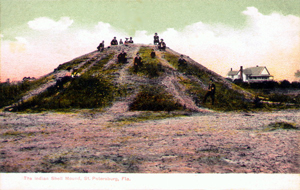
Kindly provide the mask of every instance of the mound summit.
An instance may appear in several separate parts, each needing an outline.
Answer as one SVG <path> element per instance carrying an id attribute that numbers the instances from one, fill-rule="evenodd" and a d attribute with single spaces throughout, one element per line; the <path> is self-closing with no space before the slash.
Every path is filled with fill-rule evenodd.
<path id="1" fill-rule="evenodd" d="M 52 72 L 42 77 L 35 81 L 29 82 L 30 89 L 23 93 L 19 101 L 5 108 L 4 110 L 13 111 L 35 110 L 39 111 L 57 109 L 67 109 L 72 108 L 76 109 L 89 108 L 113 109 L 132 110 L 141 110 L 162 111 L 185 110 L 196 112 L 206 112 L 212 110 L 229 110 L 246 109 L 250 106 L 254 96 L 250 93 L 235 85 L 216 73 L 210 70 L 186 56 L 183 57 L 187 62 L 186 67 L 180 67 L 177 62 L 181 54 L 167 47 L 165 51 L 158 51 L 156 46 L 152 45 L 135 44 L 131 44 L 127 46 L 122 45 L 106 47 L 103 52 L 95 51 L 76 58 L 60 65 Z M 210 79 L 213 80 L 216 86 L 215 105 L 211 106 L 209 101 L 205 104 L 202 103 Z M 143 61 L 143 66 L 135 73 L 132 63 L 138 51 Z M 127 54 L 127 63 L 118 63 L 118 55 L 123 49 Z M 60 80 L 69 72 L 68 69 L 80 75 L 69 80 Z M 156 54 L 155 58 L 149 57 L 153 48 Z"/>

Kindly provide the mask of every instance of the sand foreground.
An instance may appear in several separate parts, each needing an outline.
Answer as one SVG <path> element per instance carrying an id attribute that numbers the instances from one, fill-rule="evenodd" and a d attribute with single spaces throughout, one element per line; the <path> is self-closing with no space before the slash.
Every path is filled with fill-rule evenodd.
<path id="1" fill-rule="evenodd" d="M 299 129 L 300 121 L 300 110 L 290 110 L 270 112 L 261 112 L 241 113 L 231 112 L 227 113 L 219 112 L 196 113 L 189 116 L 184 116 L 155 120 L 136 120 L 143 115 L 158 115 L 162 112 L 115 112 L 111 110 L 107 112 L 94 112 L 90 110 L 83 110 L 73 113 L 59 113 L 49 112 L 26 114 L 21 114 L 5 112 L 0 112 L 0 172 L 60 172 L 127 173 L 299 173 L 299 130 L 291 129 L 280 129 L 274 130 L 266 128 L 270 123 L 281 122 L 294 123 Z"/>

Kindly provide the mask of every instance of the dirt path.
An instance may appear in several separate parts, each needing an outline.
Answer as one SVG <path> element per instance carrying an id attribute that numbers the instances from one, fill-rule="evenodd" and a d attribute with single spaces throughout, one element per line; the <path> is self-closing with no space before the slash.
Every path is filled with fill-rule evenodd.
<path id="1" fill-rule="evenodd" d="M 53 113 L 49 112 L 34 114 L 20 114 L 5 112 L 0 113 L 0 167 L 2 172 L 119 172 L 160 173 L 299 173 L 299 130 L 265 130 L 265 126 L 273 122 L 283 121 L 300 125 L 300 111 L 296 110 L 272 112 L 246 113 L 200 113 L 189 116 L 157 120 L 142 121 L 137 118 L 162 114 L 158 112 L 127 112 L 123 102 L 118 102 L 106 112 L 97 112 L 90 110 L 82 110 L 75 113 Z"/>

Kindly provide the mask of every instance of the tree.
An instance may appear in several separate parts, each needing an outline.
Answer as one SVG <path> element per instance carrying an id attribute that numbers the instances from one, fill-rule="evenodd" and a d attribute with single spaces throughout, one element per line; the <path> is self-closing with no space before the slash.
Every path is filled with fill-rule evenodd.
<path id="1" fill-rule="evenodd" d="M 289 88 L 291 84 L 290 83 L 288 80 L 283 80 L 284 81 L 281 81 L 279 86 L 281 87 L 279 88 Z"/>
<path id="2" fill-rule="evenodd" d="M 300 70 L 297 70 L 296 74 L 295 72 L 295 77 L 300 78 Z"/>

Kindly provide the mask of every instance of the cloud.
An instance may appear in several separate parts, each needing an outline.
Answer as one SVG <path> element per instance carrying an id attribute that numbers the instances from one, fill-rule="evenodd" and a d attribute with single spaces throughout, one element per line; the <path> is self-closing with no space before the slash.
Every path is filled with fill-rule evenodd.
<path id="1" fill-rule="evenodd" d="M 24 44 L 28 44 L 28 40 L 27 42 L 26 38 L 22 37 L 16 37 L 14 38 L 18 41 L 17 42 Z"/>
<path id="2" fill-rule="evenodd" d="M 188 55 L 200 63 L 220 74 L 225 77 L 231 67 L 237 70 L 240 66 L 249 67 L 259 65 L 267 67 L 271 73 L 275 76 L 275 80 L 283 80 L 281 79 L 295 80 L 294 75 L 295 71 L 300 69 L 300 18 L 292 15 L 285 16 L 278 13 L 273 13 L 269 15 L 263 15 L 254 7 L 249 7 L 241 13 L 247 17 L 247 23 L 244 28 L 238 29 L 218 24 L 213 25 L 207 24 L 201 22 L 195 23 L 186 27 L 181 31 L 177 31 L 173 29 L 169 29 L 160 34 L 165 40 L 168 46 L 177 51 Z"/>
<path id="3" fill-rule="evenodd" d="M 289 80 L 295 80 L 294 75 L 295 71 L 300 69 L 300 18 L 292 15 L 285 16 L 278 13 L 273 13 L 265 16 L 254 7 L 249 7 L 240 14 L 246 17 L 247 22 L 244 28 L 237 29 L 221 24 L 210 24 L 199 22 L 189 25 L 180 30 L 170 28 L 158 34 L 167 44 L 167 46 L 176 51 L 191 57 L 196 61 L 210 69 L 225 77 L 230 68 L 237 70 L 241 66 L 247 67 L 259 65 L 267 67 L 276 80 L 288 79 Z M 113 27 L 109 23 L 99 22 L 92 28 L 74 28 L 66 30 L 74 22 L 69 17 L 63 17 L 57 22 L 45 17 L 41 17 L 29 22 L 28 25 L 33 29 L 37 31 L 52 31 L 50 32 L 33 32 L 35 35 L 27 35 L 16 37 L 16 42 L 7 41 L 2 39 L 1 48 L 2 80 L 9 78 L 16 80 L 20 80 L 25 76 L 39 77 L 50 72 L 60 64 L 87 53 L 94 51 L 100 42 L 104 40 L 107 47 L 112 39 L 115 35 L 119 41 L 120 38 L 130 37 L 126 32 L 121 29 Z M 153 44 L 153 35 L 145 31 L 138 31 L 132 36 L 135 43 Z M 53 35 L 52 30 L 60 31 Z M 14 44 L 15 49 L 12 49 L 10 44 Z"/>
<path id="4" fill-rule="evenodd" d="M 30 28 L 34 30 L 40 31 L 51 30 L 56 30 L 60 31 L 65 30 L 70 26 L 72 25 L 73 21 L 68 17 L 63 17 L 58 21 L 57 22 L 49 18 L 45 17 L 40 17 L 28 22 L 29 29 Z"/>

